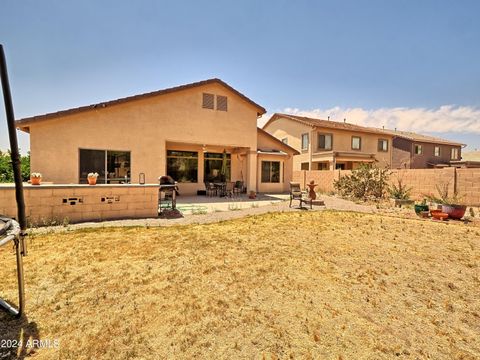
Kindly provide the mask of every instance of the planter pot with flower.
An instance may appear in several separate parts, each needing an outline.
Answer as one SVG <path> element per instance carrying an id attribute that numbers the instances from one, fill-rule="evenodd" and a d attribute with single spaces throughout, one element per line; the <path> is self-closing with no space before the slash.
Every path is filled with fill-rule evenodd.
<path id="1" fill-rule="evenodd" d="M 31 173 L 30 177 L 30 181 L 32 185 L 40 185 L 41 183 L 42 178 L 42 174 L 40 173 Z"/>
<path id="2" fill-rule="evenodd" d="M 249 194 L 249 199 L 255 199 L 256 197 L 256 192 L 254 191 L 250 191 Z"/>
<path id="3" fill-rule="evenodd" d="M 96 185 L 99 174 L 95 172 L 96 173 L 89 173 L 87 176 L 88 184 L 91 185 Z"/>

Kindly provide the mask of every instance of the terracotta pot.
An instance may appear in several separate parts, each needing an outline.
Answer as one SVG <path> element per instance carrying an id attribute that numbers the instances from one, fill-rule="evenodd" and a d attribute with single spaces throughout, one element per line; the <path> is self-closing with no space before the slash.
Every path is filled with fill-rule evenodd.
<path id="1" fill-rule="evenodd" d="M 439 220 L 446 220 L 449 216 L 449 215 L 441 210 L 430 210 L 431 215 L 434 219 Z"/>
<path id="2" fill-rule="evenodd" d="M 89 185 L 96 185 L 97 179 L 96 177 L 89 177 L 87 178 Z"/>
<path id="3" fill-rule="evenodd" d="M 466 209 L 467 207 L 463 205 L 442 205 L 442 212 L 447 213 L 450 218 L 459 220 L 465 215 Z"/>
<path id="4" fill-rule="evenodd" d="M 31 185 L 40 185 L 41 183 L 42 178 L 40 177 L 30 177 Z"/>
<path id="5" fill-rule="evenodd" d="M 252 192 L 250 192 L 249 195 L 249 199 L 255 199 L 256 197 L 256 193 Z"/>

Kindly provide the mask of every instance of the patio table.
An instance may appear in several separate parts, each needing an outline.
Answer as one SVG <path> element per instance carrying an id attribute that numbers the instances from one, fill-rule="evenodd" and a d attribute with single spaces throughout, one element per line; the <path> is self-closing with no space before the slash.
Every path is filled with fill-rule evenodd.
<path id="1" fill-rule="evenodd" d="M 218 192 L 219 197 L 222 197 L 226 195 L 226 183 L 214 183 L 215 188 L 217 189 L 217 194 Z"/>

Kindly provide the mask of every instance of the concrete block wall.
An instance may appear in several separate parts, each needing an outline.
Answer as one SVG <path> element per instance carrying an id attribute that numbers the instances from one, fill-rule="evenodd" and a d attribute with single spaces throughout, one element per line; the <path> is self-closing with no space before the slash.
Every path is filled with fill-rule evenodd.
<path id="1" fill-rule="evenodd" d="M 136 185 L 132 184 L 118 185 L 102 185 L 93 186 L 85 185 L 42 185 L 38 186 L 24 185 L 24 192 L 27 218 L 30 225 L 44 225 L 81 222 L 88 221 L 97 221 L 130 218 L 139 218 L 156 217 L 158 209 L 158 185 Z M 17 212 L 15 197 L 15 188 L 11 185 L 1 185 L 0 190 L 0 214 L 16 218 Z"/>
<path id="2" fill-rule="evenodd" d="M 420 200 L 429 194 L 438 196 L 437 185 L 442 188 L 447 185 L 449 196 L 453 196 L 456 188 L 461 203 L 472 206 L 480 206 L 480 169 L 466 169 L 445 168 L 441 169 L 414 169 L 392 170 L 390 177 L 390 184 L 397 184 L 399 178 L 403 184 L 411 188 L 411 199 Z M 292 181 L 300 183 L 303 189 L 312 179 L 318 184 L 317 191 L 326 192 L 334 191 L 333 183 L 340 177 L 351 174 L 351 170 L 314 171 L 294 171 Z"/>

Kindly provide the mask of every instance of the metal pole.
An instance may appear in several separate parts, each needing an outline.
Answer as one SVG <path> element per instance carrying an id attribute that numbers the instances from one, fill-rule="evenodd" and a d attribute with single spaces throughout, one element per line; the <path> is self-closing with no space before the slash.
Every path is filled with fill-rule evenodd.
<path id="1" fill-rule="evenodd" d="M 20 232 L 19 236 L 15 241 L 17 264 L 17 271 L 19 298 L 19 307 L 17 316 L 20 317 L 24 314 L 24 306 L 25 302 L 24 289 L 23 262 L 22 257 L 26 256 L 27 252 L 25 239 L 27 224 L 26 219 L 22 177 L 21 176 L 21 165 L 16 130 L 15 123 L 15 119 L 11 94 L 8 78 L 6 60 L 3 45 L 0 44 L 0 74 L 3 92 L 10 144 L 12 164 L 15 183 L 15 193 L 17 205 L 18 220 L 20 227 Z"/>

